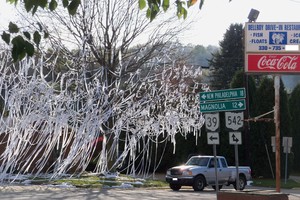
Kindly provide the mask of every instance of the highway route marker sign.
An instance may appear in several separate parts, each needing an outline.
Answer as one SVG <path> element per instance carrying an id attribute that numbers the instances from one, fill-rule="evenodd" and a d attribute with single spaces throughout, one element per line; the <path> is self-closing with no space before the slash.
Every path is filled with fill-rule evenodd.
<path id="1" fill-rule="evenodd" d="M 204 115 L 205 119 L 205 126 L 207 131 L 210 132 L 215 132 L 219 131 L 220 123 L 219 117 L 219 113 L 207 113 Z"/>
<path id="2" fill-rule="evenodd" d="M 242 129 L 244 125 L 244 113 L 242 112 L 225 112 L 225 120 L 226 128 L 233 131 L 237 131 Z"/>

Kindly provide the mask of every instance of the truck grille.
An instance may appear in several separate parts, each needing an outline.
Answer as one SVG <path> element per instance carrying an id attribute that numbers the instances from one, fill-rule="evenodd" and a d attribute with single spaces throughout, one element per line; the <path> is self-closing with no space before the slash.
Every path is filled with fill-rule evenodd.
<path id="1" fill-rule="evenodd" d="M 182 171 L 179 169 L 172 169 L 171 171 L 171 175 L 182 175 Z"/>

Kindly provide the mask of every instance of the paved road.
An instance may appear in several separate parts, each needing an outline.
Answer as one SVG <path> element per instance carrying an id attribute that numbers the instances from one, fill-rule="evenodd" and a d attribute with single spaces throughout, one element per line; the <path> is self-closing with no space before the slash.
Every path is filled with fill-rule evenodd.
<path id="1" fill-rule="evenodd" d="M 87 200 L 94 199 L 117 200 L 159 200 L 165 200 L 170 199 L 174 200 L 189 199 L 212 200 L 216 200 L 216 194 L 214 190 L 208 188 L 201 192 L 195 192 L 190 188 L 184 188 L 177 192 L 175 192 L 167 188 L 161 189 L 104 189 L 100 190 L 94 189 L 63 188 L 57 188 L 46 186 L 0 186 L 0 199 L 3 200 L 16 200 L 39 200 L 44 199 L 67 200 Z M 283 193 L 289 194 L 289 200 L 300 200 L 300 189 L 296 190 L 282 190 Z M 250 188 L 245 191 L 260 190 L 274 192 L 269 189 L 265 188 Z M 221 191 L 232 191 L 234 190 L 228 187 Z"/>

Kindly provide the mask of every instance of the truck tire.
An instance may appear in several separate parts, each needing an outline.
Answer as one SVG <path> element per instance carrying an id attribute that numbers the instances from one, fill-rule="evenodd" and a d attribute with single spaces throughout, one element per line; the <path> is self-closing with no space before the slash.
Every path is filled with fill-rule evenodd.
<path id="1" fill-rule="evenodd" d="M 194 191 L 202 191 L 206 185 L 206 181 L 204 177 L 202 175 L 198 175 L 200 176 L 195 177 L 194 181 L 193 186 Z"/>
<path id="2" fill-rule="evenodd" d="M 242 190 L 240 191 L 244 190 L 244 189 L 247 184 L 246 178 L 242 175 L 240 175 L 239 178 L 239 189 L 236 185 L 236 183 L 233 184 L 233 185 L 236 191 L 237 190 Z"/>
<path id="3" fill-rule="evenodd" d="M 170 183 L 169 185 L 172 190 L 175 191 L 179 191 L 181 189 L 181 185 L 176 184 L 172 184 Z"/>

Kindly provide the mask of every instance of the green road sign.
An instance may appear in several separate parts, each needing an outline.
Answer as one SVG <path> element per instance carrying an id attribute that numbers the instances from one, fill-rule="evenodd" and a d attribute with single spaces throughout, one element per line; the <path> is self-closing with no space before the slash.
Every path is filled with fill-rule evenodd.
<path id="1" fill-rule="evenodd" d="M 200 111 L 203 113 L 213 112 L 230 111 L 234 111 L 245 110 L 246 108 L 246 104 L 245 99 L 240 99 L 238 100 L 223 101 L 215 102 L 200 103 Z"/>
<path id="2" fill-rule="evenodd" d="M 245 90 L 245 88 L 234 88 L 236 89 L 218 90 L 206 92 L 200 92 L 200 101 L 216 101 L 234 99 L 242 99 L 246 97 Z"/>

